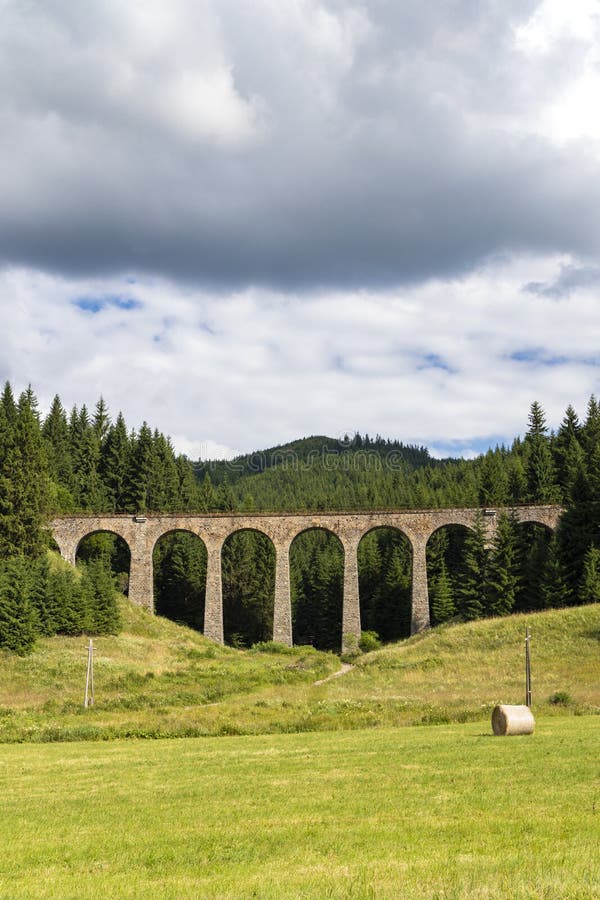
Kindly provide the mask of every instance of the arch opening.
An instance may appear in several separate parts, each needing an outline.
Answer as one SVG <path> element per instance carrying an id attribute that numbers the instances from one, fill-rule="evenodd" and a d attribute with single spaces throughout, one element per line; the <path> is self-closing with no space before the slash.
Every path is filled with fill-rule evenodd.
<path id="1" fill-rule="evenodd" d="M 515 603 L 515 611 L 523 612 L 542 609 L 562 604 L 557 596 L 559 585 L 560 574 L 557 570 L 556 545 L 553 530 L 548 526 L 530 521 L 516 524 L 517 570 L 518 585 Z"/>
<path id="2" fill-rule="evenodd" d="M 222 562 L 223 627 L 225 643 L 240 648 L 249 647 L 258 642 L 271 640 L 273 635 L 273 625 L 275 582 L 275 548 L 270 538 L 263 532 L 253 529 L 242 529 L 228 536 L 223 545 L 221 558 Z"/>
<path id="3" fill-rule="evenodd" d="M 399 529 L 388 527 L 377 527 L 363 536 L 358 547 L 358 560 L 361 631 L 375 632 L 382 641 L 386 642 L 399 640 L 410 635 L 411 627 L 412 549 L 409 539 Z"/>
<path id="4" fill-rule="evenodd" d="M 61 551 L 59 545 L 50 531 L 46 531 L 44 534 L 44 542 L 47 549 L 53 553 L 61 555 Z"/>
<path id="5" fill-rule="evenodd" d="M 290 549 L 290 573 L 292 612 L 292 631 L 294 644 L 309 644 L 321 650 L 340 650 L 342 642 L 344 555 L 343 545 L 338 537 L 327 529 L 315 527 L 303 531 L 293 539 Z"/>
<path id="6" fill-rule="evenodd" d="M 431 624 L 435 626 L 451 620 L 457 617 L 470 618 L 469 611 L 465 606 L 466 600 L 461 594 L 460 588 L 465 572 L 465 548 L 471 529 L 463 525 L 453 524 L 442 526 L 432 533 L 428 540 L 426 550 L 427 578 Z"/>
<path id="7" fill-rule="evenodd" d="M 116 589 L 124 595 L 128 596 L 131 556 L 129 547 L 124 538 L 114 532 L 101 530 L 85 535 L 78 544 L 75 557 L 77 563 L 89 564 L 94 561 L 100 561 L 112 574 Z"/>
<path id="8" fill-rule="evenodd" d="M 155 610 L 157 614 L 201 632 L 203 631 L 206 587 L 207 555 L 206 546 L 200 537 L 186 530 L 175 530 L 162 535 L 157 541 L 153 550 L 153 567 Z"/>

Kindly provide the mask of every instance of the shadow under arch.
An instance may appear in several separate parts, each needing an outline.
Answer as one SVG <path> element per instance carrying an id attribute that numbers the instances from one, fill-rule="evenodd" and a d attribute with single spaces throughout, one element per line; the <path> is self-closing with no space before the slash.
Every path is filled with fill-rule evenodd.
<path id="1" fill-rule="evenodd" d="M 411 635 L 412 546 L 407 536 L 397 527 L 377 526 L 362 536 L 358 549 L 358 564 L 361 631 L 375 631 L 383 642 L 396 641 Z"/>
<path id="2" fill-rule="evenodd" d="M 436 626 L 461 614 L 458 592 L 465 561 L 465 542 L 472 529 L 462 524 L 447 524 L 439 527 L 429 536 L 426 547 L 427 577 L 430 617 L 431 625 Z"/>
<path id="3" fill-rule="evenodd" d="M 548 570 L 552 563 L 555 550 L 554 531 L 551 527 L 533 520 L 525 520 L 515 523 L 517 539 L 518 583 L 514 611 L 519 612 L 544 609 L 551 605 L 548 601 L 546 586 Z"/>
<path id="4" fill-rule="evenodd" d="M 323 527 L 315 526 L 306 529 L 295 535 L 290 547 L 290 576 L 292 611 L 292 631 L 294 644 L 310 644 L 321 650 L 340 650 L 342 645 L 343 587 L 344 573 L 344 549 L 340 538 L 332 531 Z"/>
<path id="5" fill-rule="evenodd" d="M 238 647 L 248 647 L 258 642 L 272 640 L 275 590 L 275 568 L 276 556 L 274 544 L 269 536 L 259 529 L 242 528 L 228 535 L 223 544 L 221 555 L 223 610 L 223 630 L 225 643 Z"/>
<path id="6" fill-rule="evenodd" d="M 157 614 L 202 632 L 204 627 L 207 561 L 207 551 L 203 539 L 189 530 L 175 529 L 161 535 L 154 545 L 152 558 L 153 564 L 155 610 Z"/>
<path id="7" fill-rule="evenodd" d="M 100 559 L 111 570 L 117 590 L 126 595 L 128 594 L 131 559 L 130 549 L 128 543 L 121 535 L 109 530 L 96 530 L 85 535 L 78 543 L 75 555 L 75 561 L 85 563 Z"/>
<path id="8" fill-rule="evenodd" d="M 60 547 L 58 543 L 55 539 L 53 535 L 49 530 L 44 533 L 44 543 L 47 549 L 53 553 L 61 555 Z"/>

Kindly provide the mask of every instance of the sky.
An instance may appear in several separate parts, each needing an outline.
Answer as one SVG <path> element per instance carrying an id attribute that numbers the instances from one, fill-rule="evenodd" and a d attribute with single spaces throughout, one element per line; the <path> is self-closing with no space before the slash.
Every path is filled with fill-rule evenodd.
<path id="1" fill-rule="evenodd" d="M 428 446 L 434 455 L 473 455 L 524 432 L 531 401 L 541 402 L 550 426 L 557 428 L 569 403 L 584 417 L 587 401 L 600 387 L 600 0 L 439 0 L 129 0 L 0 0 L 0 377 L 19 391 L 31 383 L 44 411 L 58 392 L 64 404 L 93 407 L 100 395 L 136 429 L 145 420 L 170 436 L 176 449 L 194 459 L 234 455 L 310 435 L 368 433 Z"/>

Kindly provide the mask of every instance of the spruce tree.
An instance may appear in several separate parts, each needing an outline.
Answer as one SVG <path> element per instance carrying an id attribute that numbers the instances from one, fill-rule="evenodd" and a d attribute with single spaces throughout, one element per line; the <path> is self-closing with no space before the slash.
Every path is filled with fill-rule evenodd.
<path id="1" fill-rule="evenodd" d="M 431 600 L 431 607 L 433 623 L 435 625 L 440 624 L 449 620 L 455 615 L 455 606 L 451 582 L 447 572 L 446 566 L 443 560 L 440 570 L 433 584 Z"/>
<path id="2" fill-rule="evenodd" d="M 590 544 L 584 557 L 583 564 L 583 571 L 577 594 L 579 602 L 583 604 L 600 602 L 600 549 Z"/>
<path id="3" fill-rule="evenodd" d="M 35 614 L 29 599 L 30 585 L 30 578 L 26 560 L 21 557 L 4 560 L 0 568 L 0 646 L 21 655 L 25 655 L 31 652 L 35 643 L 36 633 L 36 623 Z"/>
<path id="4" fill-rule="evenodd" d="M 87 598 L 85 628 L 89 633 L 98 634 L 117 634 L 121 628 L 121 621 L 116 596 L 114 582 L 109 568 L 102 559 L 93 559 L 82 570 L 82 590 Z"/>
<path id="5" fill-rule="evenodd" d="M 486 595 L 488 612 L 492 615 L 501 616 L 510 614 L 514 609 L 519 586 L 519 568 L 518 549 L 515 520 L 505 514 L 501 514 L 498 519 L 493 545 L 489 558 L 487 573 L 487 586 Z"/>
<path id="6" fill-rule="evenodd" d="M 565 606 L 572 602 L 574 595 L 573 589 L 569 585 L 567 574 L 561 560 L 556 536 L 553 536 L 548 546 L 548 555 L 541 585 L 541 592 L 543 603 L 543 608 L 557 608 Z"/>
<path id="7" fill-rule="evenodd" d="M 127 512 L 145 512 L 148 508 L 148 483 L 153 461 L 153 442 L 152 433 L 147 423 L 144 422 L 137 436 L 133 435 L 131 452 L 129 458 L 129 468 L 126 493 L 127 499 Z"/>
<path id="8" fill-rule="evenodd" d="M 55 395 L 50 411 L 42 426 L 42 434 L 44 441 L 48 460 L 50 477 L 60 488 L 59 498 L 60 510 L 72 508 L 73 499 L 70 493 L 73 481 L 73 467 L 69 444 L 69 428 L 65 411 L 58 395 Z"/>
<path id="9" fill-rule="evenodd" d="M 108 409 L 102 395 L 96 403 L 92 424 L 92 428 L 96 436 L 99 447 L 101 447 L 108 433 L 111 424 Z"/>
<path id="10" fill-rule="evenodd" d="M 101 448 L 100 469 L 100 474 L 107 499 L 107 508 L 115 512 L 123 512 L 127 508 L 131 446 L 124 418 L 120 411 L 116 423 L 110 427 Z"/>
<path id="11" fill-rule="evenodd" d="M 474 526 L 468 533 L 464 545 L 464 554 L 462 568 L 456 591 L 458 611 L 467 620 L 481 618 L 485 610 L 485 600 L 488 565 L 488 553 L 485 546 L 485 536 L 483 522 L 481 516 L 477 516 Z"/>
<path id="12" fill-rule="evenodd" d="M 558 492 L 552 455 L 548 438 L 545 417 L 541 405 L 535 400 L 531 406 L 529 417 L 529 427 L 525 441 L 526 455 L 526 471 L 528 500 L 533 503 L 553 503 L 558 501 Z"/>
<path id="13" fill-rule="evenodd" d="M 9 423 L 5 412 L 0 418 L 0 450 L 2 454 L 0 462 L 0 555 L 9 556 L 18 555 L 37 556 L 45 546 L 43 530 L 48 511 L 49 485 L 47 473 L 47 463 L 38 420 L 32 411 L 30 398 L 22 393 L 15 415 L 16 419 Z"/>
<path id="14" fill-rule="evenodd" d="M 481 462 L 479 473 L 479 492 L 478 501 L 480 506 L 489 506 L 504 505 L 508 498 L 508 481 L 504 457 L 497 447 L 495 451 L 488 450 Z"/>

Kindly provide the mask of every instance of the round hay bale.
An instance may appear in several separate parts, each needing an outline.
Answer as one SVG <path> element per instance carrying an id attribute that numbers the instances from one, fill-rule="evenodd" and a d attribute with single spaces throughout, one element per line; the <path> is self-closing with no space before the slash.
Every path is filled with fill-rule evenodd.
<path id="1" fill-rule="evenodd" d="M 532 734 L 534 730 L 535 724 L 534 718 L 530 709 L 524 705 L 497 705 L 492 712 L 492 727 L 495 735 L 513 735 Z"/>

